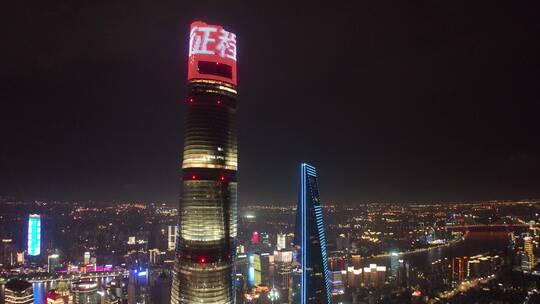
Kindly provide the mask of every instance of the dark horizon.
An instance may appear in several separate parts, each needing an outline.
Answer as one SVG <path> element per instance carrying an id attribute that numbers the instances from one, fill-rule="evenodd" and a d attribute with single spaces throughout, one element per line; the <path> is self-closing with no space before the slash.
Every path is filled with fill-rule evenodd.
<path id="1" fill-rule="evenodd" d="M 176 204 L 179 194 L 187 70 L 188 25 L 195 19 L 223 25 L 238 35 L 239 202 L 295 202 L 298 194 L 298 165 L 305 160 L 318 168 L 322 202 L 412 201 L 421 202 L 519 199 L 540 197 L 540 133 L 538 122 L 540 91 L 540 26 L 537 9 L 526 3 L 392 3 L 385 1 L 357 4 L 333 1 L 332 6 L 300 3 L 225 3 L 207 1 L 196 4 L 174 3 L 109 3 L 29 4 L 7 3 L 6 29 L 3 75 L 3 106 L 0 115 L 0 195 L 29 200 L 161 201 Z"/>
<path id="2" fill-rule="evenodd" d="M 353 206 L 372 205 L 376 204 L 387 205 L 403 204 L 404 205 L 438 205 L 461 204 L 503 203 L 535 203 L 540 201 L 540 197 L 505 199 L 466 200 L 446 201 L 359 201 L 335 201 L 325 200 L 322 196 L 321 199 L 323 208 L 334 206 Z M 108 207 L 114 204 L 163 204 L 168 207 L 178 207 L 178 201 L 158 201 L 150 200 L 146 201 L 140 200 L 112 200 L 108 201 L 104 200 L 62 200 L 37 198 L 29 199 L 22 199 L 18 197 L 10 196 L 4 196 L 0 195 L 2 202 L 22 203 L 24 204 L 42 202 L 47 203 L 54 202 L 62 204 L 71 203 L 77 203 L 82 205 L 91 204 L 101 207 Z M 293 201 L 268 201 L 264 200 L 256 201 L 245 201 L 237 203 L 239 208 L 256 207 L 266 207 L 270 206 L 277 207 L 292 207 L 298 205 L 298 198 Z"/>

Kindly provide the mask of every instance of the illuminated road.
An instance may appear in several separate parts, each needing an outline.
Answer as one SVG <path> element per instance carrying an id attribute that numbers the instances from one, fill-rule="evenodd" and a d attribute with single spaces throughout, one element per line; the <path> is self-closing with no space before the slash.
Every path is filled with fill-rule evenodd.
<path id="1" fill-rule="evenodd" d="M 435 297 L 433 302 L 429 302 L 432 303 L 437 303 L 441 301 L 443 299 L 448 299 L 453 297 L 461 293 L 467 292 L 469 289 L 474 288 L 482 284 L 485 284 L 497 277 L 494 274 L 489 276 L 484 278 L 484 277 L 466 281 L 464 281 L 458 285 L 455 289 L 439 293 L 440 294 L 436 297 Z"/>

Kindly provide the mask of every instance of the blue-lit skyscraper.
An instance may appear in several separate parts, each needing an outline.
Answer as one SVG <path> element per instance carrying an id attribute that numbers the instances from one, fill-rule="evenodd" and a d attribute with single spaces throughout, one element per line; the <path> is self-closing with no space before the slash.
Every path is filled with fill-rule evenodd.
<path id="1" fill-rule="evenodd" d="M 28 241 L 27 245 L 28 255 L 32 256 L 36 256 L 40 255 L 41 241 L 41 218 L 39 214 L 30 214 L 28 222 Z"/>
<path id="2" fill-rule="evenodd" d="M 303 162 L 300 167 L 300 196 L 297 211 L 296 234 L 296 243 L 298 247 L 298 256 L 301 266 L 301 273 L 299 293 L 299 299 L 301 304 L 314 303 L 322 303 L 326 304 L 331 303 L 330 278 L 327 255 L 326 244 L 326 236 L 320 199 L 316 169 L 312 166 Z"/>

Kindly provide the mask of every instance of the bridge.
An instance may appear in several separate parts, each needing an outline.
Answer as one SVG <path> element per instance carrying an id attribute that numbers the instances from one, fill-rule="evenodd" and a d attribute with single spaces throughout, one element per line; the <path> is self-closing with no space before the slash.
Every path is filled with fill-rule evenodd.
<path id="1" fill-rule="evenodd" d="M 529 228 L 529 225 L 523 224 L 478 224 L 476 225 L 449 225 L 444 228 L 447 229 L 459 229 L 463 230 L 464 229 L 485 228 L 501 229 L 502 228 L 506 229 L 525 228 Z"/>
<path id="2" fill-rule="evenodd" d="M 464 217 L 462 216 L 459 223 L 453 224 L 447 224 L 445 227 L 446 230 L 453 230 L 476 231 L 506 231 L 508 232 L 516 230 L 524 229 L 528 229 L 530 225 L 524 221 L 518 218 L 510 216 L 503 217 L 493 223 L 487 224 L 480 223 L 470 217 Z"/>
<path id="3" fill-rule="evenodd" d="M 55 276 L 45 273 L 42 275 L 35 275 L 27 278 L 30 283 L 43 283 L 61 281 L 68 281 L 88 279 L 99 279 L 111 277 L 117 277 L 121 276 L 125 277 L 129 276 L 129 271 L 113 271 L 111 272 L 102 272 L 80 273 L 69 274 L 63 275 Z"/>

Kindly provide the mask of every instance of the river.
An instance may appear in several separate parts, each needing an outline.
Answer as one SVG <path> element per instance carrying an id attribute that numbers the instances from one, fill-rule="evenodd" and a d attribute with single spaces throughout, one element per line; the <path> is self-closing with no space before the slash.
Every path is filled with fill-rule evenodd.
<path id="1" fill-rule="evenodd" d="M 419 269 L 428 269 L 433 261 L 440 259 L 464 256 L 472 256 L 488 252 L 499 251 L 503 253 L 505 252 L 509 243 L 509 239 L 506 232 L 469 232 L 464 240 L 449 246 L 440 247 L 425 251 L 407 254 L 403 254 L 396 257 L 366 258 L 364 263 L 375 263 L 379 265 L 384 265 L 390 268 L 394 260 L 401 259 L 408 263 L 412 266 Z"/>

